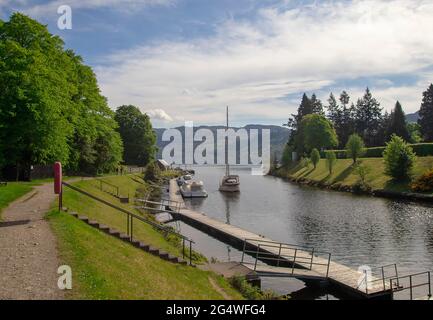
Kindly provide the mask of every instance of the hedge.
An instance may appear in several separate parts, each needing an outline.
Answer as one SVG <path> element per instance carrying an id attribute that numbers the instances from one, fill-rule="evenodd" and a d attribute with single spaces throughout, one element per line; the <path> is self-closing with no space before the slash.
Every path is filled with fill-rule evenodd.
<path id="1" fill-rule="evenodd" d="M 412 144 L 410 145 L 413 149 L 416 155 L 422 157 L 429 156 L 433 156 L 433 143 L 420 143 L 418 144 Z M 365 154 L 361 157 L 366 158 L 381 158 L 386 147 L 373 147 L 371 148 L 366 148 Z M 321 158 L 326 158 L 326 152 L 335 152 L 338 159 L 343 159 L 347 158 L 346 150 L 329 150 L 321 152 Z"/>

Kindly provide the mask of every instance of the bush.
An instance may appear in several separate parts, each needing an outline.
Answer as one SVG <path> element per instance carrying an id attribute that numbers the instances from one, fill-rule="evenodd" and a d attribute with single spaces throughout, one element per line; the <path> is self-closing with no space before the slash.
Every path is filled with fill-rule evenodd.
<path id="1" fill-rule="evenodd" d="M 154 161 L 153 163 L 148 164 L 145 171 L 144 176 L 144 180 L 147 181 L 155 182 L 155 183 L 159 182 L 161 174 L 161 172 L 159 168 Z"/>
<path id="2" fill-rule="evenodd" d="M 315 148 L 311 151 L 310 158 L 310 159 L 313 164 L 315 170 L 317 166 L 317 165 L 320 160 L 320 155 L 319 151 Z"/>
<path id="3" fill-rule="evenodd" d="M 364 143 L 362 139 L 359 135 L 355 134 L 352 134 L 349 138 L 347 143 L 346 146 L 346 151 L 347 157 L 350 157 L 353 161 L 353 163 L 356 163 L 358 158 L 362 156 L 365 152 L 365 147 Z"/>
<path id="4" fill-rule="evenodd" d="M 416 157 L 411 146 L 408 144 L 400 137 L 393 135 L 391 138 L 390 142 L 388 142 L 383 155 L 385 164 L 385 173 L 391 177 L 396 180 L 404 180 L 410 177 L 412 173 L 412 171 Z"/>
<path id="5" fill-rule="evenodd" d="M 418 192 L 429 192 L 433 191 L 433 169 L 425 173 L 414 181 L 411 186 L 411 190 Z"/>
<path id="6" fill-rule="evenodd" d="M 335 153 L 333 152 L 327 152 L 326 155 L 326 159 L 327 165 L 329 172 L 330 175 L 332 175 L 334 167 L 337 161 L 337 158 Z"/>
<path id="7" fill-rule="evenodd" d="M 359 191 L 370 191 L 371 189 L 367 182 L 367 175 L 371 172 L 371 168 L 361 163 L 357 165 L 355 169 L 355 174 L 357 174 L 359 178 L 359 183 L 355 186 L 358 190 Z"/>

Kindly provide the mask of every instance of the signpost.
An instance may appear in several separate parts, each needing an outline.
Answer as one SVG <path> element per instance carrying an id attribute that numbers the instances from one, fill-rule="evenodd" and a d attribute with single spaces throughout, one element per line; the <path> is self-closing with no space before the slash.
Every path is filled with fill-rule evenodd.
<path id="1" fill-rule="evenodd" d="M 61 211 L 63 206 L 62 203 L 62 167 L 61 162 L 55 162 L 54 167 L 54 193 L 58 195 L 59 195 L 59 211 Z"/>

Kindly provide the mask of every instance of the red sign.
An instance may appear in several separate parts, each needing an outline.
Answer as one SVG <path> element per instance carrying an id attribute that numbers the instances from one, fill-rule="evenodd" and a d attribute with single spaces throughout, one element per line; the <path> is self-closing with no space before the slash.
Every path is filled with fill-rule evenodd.
<path id="1" fill-rule="evenodd" d="M 62 190 L 62 166 L 60 162 L 56 162 L 54 165 L 54 193 L 57 194 L 61 194 Z"/>

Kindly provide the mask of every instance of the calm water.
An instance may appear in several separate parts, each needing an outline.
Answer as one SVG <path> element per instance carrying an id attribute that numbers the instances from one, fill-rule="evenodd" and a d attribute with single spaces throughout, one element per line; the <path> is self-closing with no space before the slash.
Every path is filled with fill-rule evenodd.
<path id="1" fill-rule="evenodd" d="M 320 250 L 331 252 L 333 260 L 357 268 L 362 265 L 368 265 L 372 267 L 394 263 L 398 264 L 400 273 L 412 273 L 420 271 L 433 270 L 433 206 L 361 196 L 297 186 L 279 178 L 264 176 L 252 176 L 249 169 L 234 169 L 233 172 L 241 176 L 241 193 L 237 195 L 229 195 L 218 192 L 219 181 L 224 172 L 224 168 L 196 168 L 196 178 L 204 181 L 209 197 L 205 199 L 196 199 L 186 202 L 189 207 L 217 219 L 269 237 L 277 241 L 314 247 Z M 224 260 L 236 260 L 240 252 L 182 224 L 181 231 L 197 239 L 197 248 L 209 256 Z"/>

